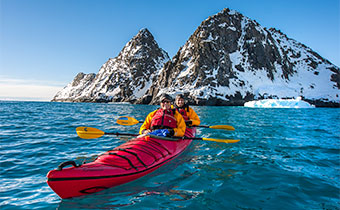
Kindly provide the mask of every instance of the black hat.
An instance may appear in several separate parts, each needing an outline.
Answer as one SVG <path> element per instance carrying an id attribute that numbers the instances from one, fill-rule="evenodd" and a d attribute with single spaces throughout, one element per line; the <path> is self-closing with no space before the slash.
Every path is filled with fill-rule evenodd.
<path id="1" fill-rule="evenodd" d="M 185 99 L 183 94 L 178 94 L 177 96 L 176 94 L 176 99 L 183 98 L 181 99 Z"/>
<path id="2" fill-rule="evenodd" d="M 170 100 L 168 101 L 172 101 L 172 99 L 169 95 L 164 93 L 165 94 L 161 94 L 160 98 L 160 102 L 161 102 L 165 99 Z"/>

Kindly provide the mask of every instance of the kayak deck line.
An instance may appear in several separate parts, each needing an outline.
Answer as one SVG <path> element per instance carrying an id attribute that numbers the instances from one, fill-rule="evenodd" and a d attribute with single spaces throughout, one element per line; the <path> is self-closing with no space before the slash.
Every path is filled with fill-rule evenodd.
<path id="1" fill-rule="evenodd" d="M 119 148 L 118 151 L 123 151 L 129 154 L 131 154 L 136 157 L 139 162 L 146 168 L 148 167 L 140 158 L 137 154 L 137 153 L 129 151 L 125 149 L 121 148 Z"/>
<path id="2" fill-rule="evenodd" d="M 105 155 L 114 155 L 118 157 L 122 158 L 128 162 L 132 168 L 138 170 L 138 167 L 137 167 L 132 163 L 130 159 L 123 155 L 120 155 L 113 152 L 118 151 L 122 151 L 132 155 L 133 155 L 146 169 L 149 165 L 146 165 L 135 152 L 127 151 L 126 149 L 122 148 L 118 148 L 113 150 L 107 154 Z M 153 143 L 158 146 L 163 148 L 168 153 L 167 155 L 163 155 L 163 153 L 155 147 L 152 148 L 156 149 L 164 158 L 167 157 L 169 155 L 171 155 L 170 151 L 169 151 L 163 146 L 159 143 L 155 141 L 151 140 L 143 140 L 141 141 L 146 142 L 151 146 L 153 146 L 148 143 Z M 145 152 L 150 152 L 145 149 L 144 150 L 140 149 Z M 154 162 L 150 164 L 151 165 L 155 162 L 157 161 L 155 157 L 155 161 Z M 137 145 L 142 145 L 140 144 L 134 144 Z M 131 141 L 129 142 L 134 142 L 132 141 Z M 129 170 L 128 168 L 127 170 Z"/>
<path id="3" fill-rule="evenodd" d="M 127 161 L 131 167 L 138 171 L 138 168 L 132 163 L 130 159 L 123 155 L 120 155 L 113 152 L 109 152 L 108 155 L 111 155 L 119 157 Z"/>
<path id="4" fill-rule="evenodd" d="M 168 155 L 171 155 L 171 153 L 168 149 L 158 142 L 157 142 L 152 139 L 146 140 L 145 139 L 142 141 L 146 142 L 150 143 L 149 142 L 153 143 L 157 145 L 166 151 L 167 151 Z"/>
<path id="5" fill-rule="evenodd" d="M 133 141 L 131 141 L 132 143 L 129 142 L 125 145 L 133 145 L 143 147 L 145 147 L 154 151 L 158 153 L 164 158 L 166 157 L 160 150 L 149 144 L 147 145 L 148 146 L 135 143 L 134 145 Z"/>
<path id="6" fill-rule="evenodd" d="M 127 147 L 123 149 L 129 149 L 130 150 L 142 152 L 150 156 L 156 160 L 154 161 L 158 161 L 160 159 L 157 159 L 157 157 L 149 151 L 137 148 L 131 147 Z"/>

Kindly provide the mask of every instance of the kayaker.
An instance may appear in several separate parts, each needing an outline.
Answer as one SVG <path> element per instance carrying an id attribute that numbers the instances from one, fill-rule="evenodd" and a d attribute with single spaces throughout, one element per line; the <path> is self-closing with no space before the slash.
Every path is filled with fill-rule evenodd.
<path id="1" fill-rule="evenodd" d="M 167 94 L 162 94 L 160 98 L 160 108 L 148 114 L 144 122 L 140 128 L 140 134 L 147 134 L 151 132 L 155 132 L 156 130 L 160 130 L 165 131 L 165 136 L 174 136 L 179 137 L 183 137 L 186 129 L 186 125 L 184 120 L 181 114 L 175 109 L 171 109 L 171 104 L 172 98 Z"/>
<path id="2" fill-rule="evenodd" d="M 191 126 L 200 125 L 200 120 L 198 116 L 194 110 L 187 104 L 185 103 L 185 99 L 183 95 L 182 94 L 178 94 L 176 97 L 174 106 L 177 111 L 182 114 L 183 117 L 187 126 Z"/>

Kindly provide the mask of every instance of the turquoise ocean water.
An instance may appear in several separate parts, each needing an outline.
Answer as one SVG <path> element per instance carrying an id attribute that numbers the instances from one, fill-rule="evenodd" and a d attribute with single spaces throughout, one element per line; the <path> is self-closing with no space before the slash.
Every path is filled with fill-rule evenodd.
<path id="1" fill-rule="evenodd" d="M 147 176 L 127 184 L 93 194 L 76 198 L 61 200 L 46 184 L 46 174 L 64 161 L 75 160 L 79 163 L 85 160 L 91 161 L 98 155 L 121 144 L 126 140 L 113 136 L 105 136 L 98 139 L 86 140 L 78 138 L 74 130 L 79 126 L 95 127 L 108 132 L 138 132 L 139 126 L 122 126 L 114 123 L 119 116 L 132 116 L 142 121 L 150 111 L 158 106 L 77 103 L 26 102 L 0 102 L 0 209 L 215 209 L 340 209 L 340 109 L 323 108 L 307 109 L 259 109 L 240 107 L 194 107 L 204 125 L 228 124 L 237 128 L 234 132 L 209 129 L 199 129 L 197 136 L 204 137 L 241 139 L 239 143 L 231 144 L 203 141 L 194 141 L 191 145 L 181 156 Z"/>

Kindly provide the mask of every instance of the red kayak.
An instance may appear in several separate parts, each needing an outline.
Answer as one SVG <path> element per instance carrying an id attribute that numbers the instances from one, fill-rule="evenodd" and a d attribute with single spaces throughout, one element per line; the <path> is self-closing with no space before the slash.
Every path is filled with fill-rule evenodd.
<path id="1" fill-rule="evenodd" d="M 93 162 L 77 166 L 74 161 L 70 161 L 60 164 L 56 170 L 51 170 L 47 175 L 47 182 L 51 189 L 63 199 L 94 193 L 102 190 L 120 185 L 135 180 L 148 174 L 154 171 L 160 167 L 178 156 L 188 147 L 192 140 L 185 139 L 173 141 L 147 137 L 143 137 L 133 139 L 101 155 Z M 187 128 L 185 137 L 194 137 L 196 130 L 195 128 Z M 73 167 L 63 168 L 69 165 L 73 165 Z"/>

